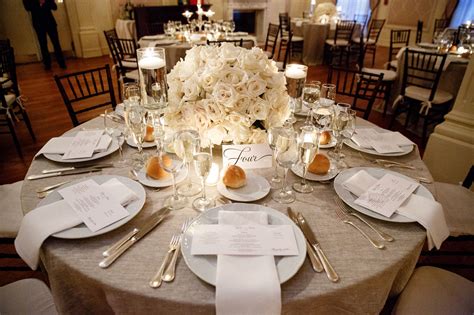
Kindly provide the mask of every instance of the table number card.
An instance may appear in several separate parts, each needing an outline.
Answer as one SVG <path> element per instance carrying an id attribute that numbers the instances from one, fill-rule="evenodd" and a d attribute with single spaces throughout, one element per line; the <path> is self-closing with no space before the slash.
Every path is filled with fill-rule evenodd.
<path id="1" fill-rule="evenodd" d="M 391 174 L 386 174 L 374 184 L 356 200 L 355 199 L 354 203 L 381 214 L 387 217 L 391 216 L 415 190 L 419 184 Z"/>
<path id="2" fill-rule="evenodd" d="M 268 144 L 247 144 L 245 145 L 223 145 L 222 150 L 223 166 L 224 168 L 230 165 L 236 165 L 241 167 L 245 169 L 268 168 L 272 167 L 272 151 Z"/>
<path id="3" fill-rule="evenodd" d="M 85 131 L 81 131 L 76 134 L 62 158 L 64 159 L 87 158 L 92 156 L 97 145 L 103 133 L 103 130 L 89 130 Z"/>
<path id="4" fill-rule="evenodd" d="M 114 198 L 113 198 L 98 184 L 92 180 L 87 180 L 65 188 L 58 191 L 59 193 L 92 232 L 95 232 L 129 215 L 128 211 Z"/>

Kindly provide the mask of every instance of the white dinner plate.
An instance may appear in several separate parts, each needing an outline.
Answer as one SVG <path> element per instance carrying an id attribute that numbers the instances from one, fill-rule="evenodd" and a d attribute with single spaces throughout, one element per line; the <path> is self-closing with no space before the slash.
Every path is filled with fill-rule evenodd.
<path id="1" fill-rule="evenodd" d="M 117 179 L 122 183 L 135 192 L 138 198 L 134 201 L 128 204 L 125 208 L 129 213 L 130 215 L 118 221 L 95 232 L 92 232 L 84 223 L 57 233 L 52 236 L 63 239 L 77 239 L 93 237 L 99 235 L 109 232 L 125 224 L 135 217 L 141 211 L 146 199 L 146 193 L 142 185 L 126 177 L 111 175 L 98 175 L 85 178 L 79 179 L 64 185 L 56 189 L 38 204 L 38 206 L 43 206 L 63 199 L 58 192 L 58 190 L 83 181 L 91 179 L 100 184 L 101 184 L 113 178 Z"/>
<path id="2" fill-rule="evenodd" d="M 142 148 L 149 148 L 156 147 L 156 143 L 153 141 L 144 141 L 142 145 Z M 126 141 L 128 145 L 132 147 L 137 148 L 137 145 L 133 137 L 134 136 L 129 136 Z"/>
<path id="3" fill-rule="evenodd" d="M 357 197 L 342 186 L 344 182 L 359 171 L 364 170 L 372 176 L 378 179 L 382 178 L 387 173 L 403 178 L 412 182 L 415 180 L 399 173 L 379 168 L 357 167 L 344 170 L 334 179 L 334 188 L 338 196 L 348 205 L 352 208 L 362 213 L 371 217 L 385 221 L 394 222 L 407 223 L 415 221 L 397 213 L 395 213 L 390 217 L 386 217 L 382 215 L 354 203 Z M 420 184 L 413 194 L 432 200 L 434 200 L 434 198 L 428 189 L 421 185 Z"/>
<path id="4" fill-rule="evenodd" d="M 331 161 L 330 169 L 329 169 L 328 173 L 323 175 L 319 175 L 312 173 L 308 171 L 306 175 L 306 179 L 312 181 L 325 181 L 330 180 L 335 177 L 337 176 L 340 171 L 336 166 L 334 162 Z M 291 168 L 291 169 L 294 174 L 300 177 L 304 176 L 303 175 L 303 165 L 302 163 L 298 163 Z"/>
<path id="5" fill-rule="evenodd" d="M 102 158 L 103 157 L 107 156 L 113 153 L 119 149 L 119 146 L 117 140 L 113 137 L 112 140 L 109 146 L 106 151 L 94 153 L 91 157 L 87 158 L 67 159 L 66 160 L 62 158 L 63 154 L 58 154 L 46 153 L 42 154 L 48 159 L 52 161 L 63 163 L 76 163 L 90 161 Z M 62 135 L 62 137 L 74 137 L 75 135 L 78 131 L 73 131 L 66 134 Z"/>
<path id="6" fill-rule="evenodd" d="M 166 179 L 159 179 L 161 180 L 154 179 L 150 177 L 146 174 L 146 170 L 147 169 L 143 168 L 138 172 L 137 177 L 138 181 L 144 185 L 150 187 L 158 188 L 161 187 L 167 187 L 173 185 L 172 177 L 170 173 L 170 176 Z M 178 173 L 176 177 L 176 182 L 177 184 L 183 181 L 186 177 L 188 172 L 186 167 L 182 167 L 184 168 L 179 172 Z"/>
<path id="7" fill-rule="evenodd" d="M 194 274 L 204 281 L 212 285 L 216 286 L 216 279 L 217 255 L 191 255 L 191 250 L 194 231 L 197 225 L 208 224 L 218 224 L 218 212 L 222 210 L 229 211 L 262 211 L 268 214 L 269 225 L 292 225 L 299 252 L 298 256 L 282 256 L 284 257 L 275 256 L 275 261 L 279 277 L 280 283 L 284 283 L 296 274 L 304 262 L 306 253 L 306 246 L 305 239 L 301 231 L 287 216 L 280 212 L 270 208 L 255 204 L 243 204 L 235 203 L 221 206 L 205 211 L 194 220 L 184 234 L 181 247 L 181 251 L 184 259 L 187 265 Z"/>
<path id="8" fill-rule="evenodd" d="M 344 144 L 345 144 L 355 150 L 369 154 L 373 155 L 382 156 L 402 156 L 408 154 L 413 150 L 415 146 L 414 144 L 410 145 L 400 146 L 402 152 L 386 153 L 380 153 L 375 150 L 376 149 L 369 148 L 365 148 L 361 147 L 354 142 L 350 139 L 344 139 Z M 382 132 L 386 129 L 378 128 L 374 128 L 379 132 Z"/>
<path id="9" fill-rule="evenodd" d="M 220 180 L 217 185 L 217 189 L 220 194 L 229 199 L 234 201 L 243 202 L 249 202 L 258 200 L 264 197 L 269 193 L 271 188 L 269 182 L 263 177 L 258 175 L 252 174 L 247 173 L 247 182 L 245 186 L 236 189 L 227 187 Z"/>
<path id="10" fill-rule="evenodd" d="M 154 40 L 165 39 L 167 37 L 166 34 L 158 34 L 156 35 L 146 35 L 141 38 L 141 39 L 146 40 Z"/>

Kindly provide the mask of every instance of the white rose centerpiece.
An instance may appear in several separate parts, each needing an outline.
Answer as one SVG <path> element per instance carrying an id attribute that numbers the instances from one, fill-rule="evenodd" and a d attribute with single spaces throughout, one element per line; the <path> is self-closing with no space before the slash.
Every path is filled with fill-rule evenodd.
<path id="1" fill-rule="evenodd" d="M 269 59 L 260 48 L 245 49 L 228 43 L 224 43 L 220 46 L 197 46 L 187 51 L 185 59 L 178 62 L 168 75 L 169 93 L 169 105 L 164 116 L 166 125 L 173 130 L 179 130 L 192 126 L 198 129 L 201 136 L 207 137 L 215 144 L 219 145 L 223 142 L 232 142 L 236 144 L 251 143 L 262 143 L 266 141 L 266 129 L 283 124 L 290 114 L 284 74 L 278 71 L 274 61 Z"/>

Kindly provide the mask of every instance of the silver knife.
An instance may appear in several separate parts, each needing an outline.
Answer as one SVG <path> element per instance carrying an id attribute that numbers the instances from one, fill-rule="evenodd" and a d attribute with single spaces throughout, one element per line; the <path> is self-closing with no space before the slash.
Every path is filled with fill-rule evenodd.
<path id="1" fill-rule="evenodd" d="M 42 173 L 45 174 L 72 170 L 84 168 L 106 168 L 115 166 L 112 164 L 114 163 L 105 163 L 103 164 L 89 164 L 79 165 L 68 167 L 61 168 L 51 169 L 42 170 Z"/>
<path id="2" fill-rule="evenodd" d="M 64 171 L 60 171 L 52 173 L 44 174 L 32 175 L 30 175 L 26 178 L 29 180 L 33 180 L 51 177 L 68 175 L 79 174 L 84 173 L 101 171 L 103 169 L 99 168 L 92 167 L 90 168 L 84 168 L 72 170 Z"/>
<path id="3" fill-rule="evenodd" d="M 156 227 L 167 215 L 171 209 L 168 207 L 164 207 L 159 210 L 153 214 L 147 219 L 145 224 L 137 229 L 139 231 L 126 241 L 114 251 L 109 252 L 109 256 L 102 260 L 98 265 L 102 268 L 107 268 L 119 257 L 128 249 Z"/>
<path id="4" fill-rule="evenodd" d="M 313 232 L 307 223 L 304 217 L 301 213 L 297 213 L 297 217 L 303 232 L 306 237 L 312 246 L 315 250 L 323 266 L 329 280 L 336 283 L 339 279 L 339 277 L 327 258 L 322 249 Z"/>
<path id="5" fill-rule="evenodd" d="M 314 249 L 309 242 L 305 236 L 305 240 L 307 249 L 307 254 L 310 260 L 311 264 L 312 267 L 315 272 L 321 272 L 323 271 L 323 267 Z M 301 229 L 301 227 L 298 221 L 297 217 L 290 207 L 288 207 L 287 210 L 289 216 L 300 229 Z"/>

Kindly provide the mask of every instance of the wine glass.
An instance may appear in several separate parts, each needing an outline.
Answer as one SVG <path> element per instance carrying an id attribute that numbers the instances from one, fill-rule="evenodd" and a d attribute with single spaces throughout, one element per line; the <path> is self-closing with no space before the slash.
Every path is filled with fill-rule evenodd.
<path id="1" fill-rule="evenodd" d="M 322 84 L 321 89 L 320 98 L 320 102 L 323 106 L 327 106 L 335 104 L 336 96 L 336 86 L 335 84 L 331 84 L 325 83 L 326 84 Z"/>
<path id="2" fill-rule="evenodd" d="M 177 138 L 178 134 L 176 133 L 174 134 L 168 134 L 164 136 L 161 140 L 161 146 L 159 149 L 159 162 L 161 166 L 164 170 L 168 172 L 172 175 L 173 187 L 173 195 L 165 200 L 165 205 L 170 207 L 173 210 L 177 210 L 183 208 L 187 203 L 187 198 L 178 194 L 176 184 L 176 177 L 179 172 L 183 169 L 185 165 L 184 160 L 182 155 L 175 153 L 178 152 L 183 152 L 182 144 Z"/>
<path id="3" fill-rule="evenodd" d="M 313 191 L 313 187 L 307 183 L 306 178 L 307 170 L 309 165 L 313 160 L 318 150 L 319 143 L 319 139 L 318 134 L 316 129 L 312 126 L 302 126 L 298 141 L 299 157 L 299 161 L 303 166 L 303 173 L 302 180 L 293 184 L 293 189 L 298 192 L 303 193 L 310 193 Z"/>
<path id="4" fill-rule="evenodd" d="M 347 115 L 347 123 L 341 133 L 342 138 L 345 139 L 351 139 L 356 129 L 356 111 L 351 109 L 347 109 L 346 111 Z M 347 167 L 346 163 L 343 160 L 345 156 L 342 152 L 342 147 L 343 141 L 341 141 L 339 149 L 339 157 L 338 164 L 343 168 Z"/>
<path id="5" fill-rule="evenodd" d="M 131 105 L 125 113 L 126 118 L 125 121 L 127 122 L 129 130 L 131 131 L 134 140 L 137 145 L 138 149 L 138 154 L 134 154 L 133 158 L 134 162 L 134 168 L 138 170 L 142 168 L 144 164 L 145 159 L 143 153 L 143 148 L 142 146 L 146 132 L 146 121 L 145 112 L 144 108 L 138 105 Z"/>
<path id="6" fill-rule="evenodd" d="M 123 83 L 122 90 L 122 98 L 124 105 L 124 107 L 128 106 L 133 103 L 139 104 L 140 100 L 140 91 L 138 83 L 134 82 L 126 82 L 128 83 Z"/>
<path id="7" fill-rule="evenodd" d="M 185 196 L 193 196 L 201 192 L 201 187 L 195 183 L 192 183 L 191 168 L 193 157 L 199 150 L 200 142 L 200 138 L 199 134 L 196 130 L 192 129 L 187 129 L 178 132 L 177 137 L 177 141 L 181 142 L 179 148 L 183 148 L 184 152 L 176 152 L 182 155 L 188 172 L 187 178 L 184 184 L 180 185 L 178 188 L 178 194 Z"/>
<path id="8" fill-rule="evenodd" d="M 305 125 L 311 125 L 312 123 L 312 112 L 316 105 L 319 101 L 320 96 L 321 82 L 319 81 L 311 81 L 310 83 L 306 84 L 305 85 L 303 89 L 303 103 L 308 109 L 307 117 L 306 118 Z"/>
<path id="9" fill-rule="evenodd" d="M 288 171 L 298 160 L 298 152 L 297 135 L 294 130 L 284 130 L 278 134 L 278 137 L 276 143 L 276 150 L 277 154 L 276 160 L 279 165 L 284 168 L 284 172 L 283 185 L 281 190 L 273 195 L 272 197 L 276 202 L 285 204 L 294 202 L 296 198 L 294 193 L 288 185 L 287 182 L 287 175 Z"/>
<path id="10" fill-rule="evenodd" d="M 279 132 L 280 132 L 285 129 L 281 127 L 273 127 L 268 130 L 267 129 L 267 134 L 268 142 L 270 147 L 273 151 L 273 162 L 275 166 L 274 173 L 271 179 L 271 187 L 276 189 L 281 187 L 282 180 L 278 173 L 278 165 L 276 161 L 276 143 L 278 136 Z"/>
<path id="11" fill-rule="evenodd" d="M 105 131 L 111 138 L 116 140 L 119 147 L 120 160 L 114 164 L 116 165 L 114 166 L 121 167 L 128 165 L 128 161 L 124 159 L 123 152 L 123 148 L 125 127 L 123 125 L 119 124 L 114 127 L 111 125 L 111 121 L 109 121 L 109 114 L 114 111 L 111 109 L 106 109 L 104 112 L 104 129 Z"/>
<path id="12" fill-rule="evenodd" d="M 285 69 L 286 85 L 289 97 L 290 97 L 289 104 L 290 104 L 291 114 L 288 120 L 291 124 L 292 123 L 296 122 L 296 118 L 294 117 L 294 113 L 301 110 L 301 105 L 303 93 L 303 88 L 305 84 L 307 73 L 308 67 L 304 65 L 296 64 L 288 64 Z"/>
<path id="13" fill-rule="evenodd" d="M 232 20 L 233 21 L 229 21 L 229 29 L 232 34 L 235 30 L 236 26 L 234 21 Z"/>
<path id="14" fill-rule="evenodd" d="M 345 157 L 342 155 L 343 136 L 344 132 L 347 127 L 349 134 L 353 128 L 354 129 L 350 135 L 351 137 L 355 130 L 355 111 L 350 109 L 350 104 L 344 103 L 338 103 L 337 108 L 333 121 L 332 130 L 333 128 L 333 134 L 337 140 L 336 145 L 334 151 L 330 155 L 335 158 L 336 162 L 341 166 L 341 158 Z"/>
<path id="15" fill-rule="evenodd" d="M 201 142 L 200 145 L 199 151 L 195 153 L 193 157 L 195 169 L 197 174 L 201 178 L 202 192 L 201 196 L 195 199 L 192 204 L 194 209 L 202 212 L 206 210 L 215 206 L 215 200 L 213 199 L 207 198 L 206 194 L 205 183 L 206 179 L 209 174 L 212 164 L 212 145 L 209 141 L 205 143 Z M 208 147 L 204 147 L 204 145 L 208 145 Z"/>

